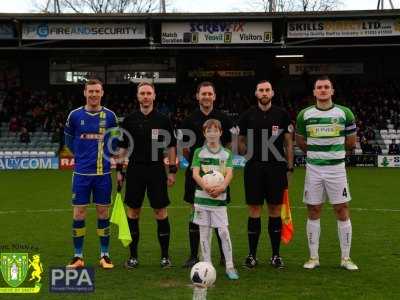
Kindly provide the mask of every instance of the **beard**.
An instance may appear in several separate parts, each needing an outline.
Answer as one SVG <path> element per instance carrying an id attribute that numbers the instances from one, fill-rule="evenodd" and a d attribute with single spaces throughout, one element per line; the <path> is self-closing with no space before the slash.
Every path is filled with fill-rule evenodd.
<path id="1" fill-rule="evenodd" d="M 201 101 L 200 104 L 201 107 L 206 108 L 210 108 L 212 105 L 212 101 Z"/>
<path id="2" fill-rule="evenodd" d="M 265 106 L 269 104 L 271 102 L 272 98 L 262 97 L 263 98 L 259 98 L 257 99 L 259 104 Z"/>
<path id="3" fill-rule="evenodd" d="M 147 108 L 151 106 L 152 102 L 151 101 L 147 101 L 141 100 L 143 101 L 139 101 L 139 102 L 142 107 Z"/>
<path id="4" fill-rule="evenodd" d="M 331 96 L 325 95 L 322 96 L 317 98 L 318 101 L 327 101 L 331 100 Z"/>

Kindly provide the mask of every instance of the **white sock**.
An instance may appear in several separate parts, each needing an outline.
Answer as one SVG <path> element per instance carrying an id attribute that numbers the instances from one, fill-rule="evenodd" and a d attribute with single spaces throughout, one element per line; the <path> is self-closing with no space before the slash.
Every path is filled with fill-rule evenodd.
<path id="1" fill-rule="evenodd" d="M 338 228 L 338 233 L 340 244 L 341 251 L 341 255 L 342 259 L 347 259 L 350 257 L 350 253 L 352 236 L 352 227 L 350 219 L 344 221 L 337 220 Z"/>
<path id="2" fill-rule="evenodd" d="M 203 261 L 212 263 L 211 258 L 211 239 L 212 235 L 211 234 L 212 228 L 208 226 L 204 226 L 200 225 L 199 227 L 200 231 L 200 246 L 202 254 L 203 260 Z"/>
<path id="3" fill-rule="evenodd" d="M 320 228 L 320 219 L 315 220 L 307 219 L 307 223 L 306 228 L 308 244 L 311 258 L 317 258 L 319 257 L 318 252 L 319 248 Z"/>
<path id="4" fill-rule="evenodd" d="M 218 233 L 221 240 L 222 248 L 224 254 L 226 266 L 226 270 L 234 267 L 233 261 L 232 246 L 229 231 L 227 227 L 219 227 L 218 229 Z"/>

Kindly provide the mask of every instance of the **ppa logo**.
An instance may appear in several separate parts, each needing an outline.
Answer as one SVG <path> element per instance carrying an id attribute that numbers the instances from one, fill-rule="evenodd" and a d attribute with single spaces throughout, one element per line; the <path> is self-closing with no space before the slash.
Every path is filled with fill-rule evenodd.
<path id="1" fill-rule="evenodd" d="M 68 268 L 64 267 L 58 268 L 50 268 L 50 278 L 49 291 L 57 293 L 66 293 L 70 292 L 75 293 L 85 293 L 94 292 L 95 288 L 94 281 L 94 269 L 90 267 L 85 268 L 73 269 Z"/>

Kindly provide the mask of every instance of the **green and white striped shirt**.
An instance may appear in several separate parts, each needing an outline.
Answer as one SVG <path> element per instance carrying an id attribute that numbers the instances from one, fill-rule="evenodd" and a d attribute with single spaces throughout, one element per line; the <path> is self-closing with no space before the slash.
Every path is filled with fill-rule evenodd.
<path id="1" fill-rule="evenodd" d="M 332 108 L 325 110 L 318 109 L 315 105 L 304 109 L 297 115 L 296 130 L 296 134 L 303 136 L 306 140 L 307 148 L 307 154 L 306 163 L 316 165 L 335 165 L 344 162 L 346 152 L 345 149 L 345 137 L 356 133 L 356 129 L 355 118 L 352 112 L 349 108 L 335 104 Z"/>
<path id="2" fill-rule="evenodd" d="M 204 146 L 195 150 L 193 159 L 192 164 L 192 168 L 196 167 L 200 167 L 200 175 L 201 177 L 212 170 L 221 172 L 225 176 L 226 172 L 226 168 L 232 168 L 232 155 L 231 151 L 221 146 L 218 152 L 214 153 L 205 145 Z M 220 196 L 216 198 L 212 198 L 209 194 L 202 190 L 200 186 L 197 185 L 196 188 L 194 202 L 196 204 L 215 207 L 222 206 L 226 206 L 226 198 L 227 196 L 226 191 L 220 194 Z"/>

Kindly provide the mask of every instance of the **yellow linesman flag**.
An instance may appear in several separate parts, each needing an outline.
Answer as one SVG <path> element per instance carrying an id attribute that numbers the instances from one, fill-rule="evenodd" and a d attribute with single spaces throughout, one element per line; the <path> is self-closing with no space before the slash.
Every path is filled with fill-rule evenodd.
<path id="1" fill-rule="evenodd" d="M 290 206 L 288 189 L 287 188 L 284 192 L 284 197 L 282 206 L 281 211 L 282 226 L 281 233 L 281 240 L 284 244 L 288 244 L 292 239 L 293 238 L 294 230 L 292 219 Z"/>
<path id="2" fill-rule="evenodd" d="M 118 238 L 122 243 L 124 247 L 127 247 L 132 241 L 132 240 L 128 223 L 127 218 L 121 196 L 121 192 L 117 192 L 113 207 L 112 213 L 111 217 L 110 222 L 116 224 L 119 228 Z"/>

